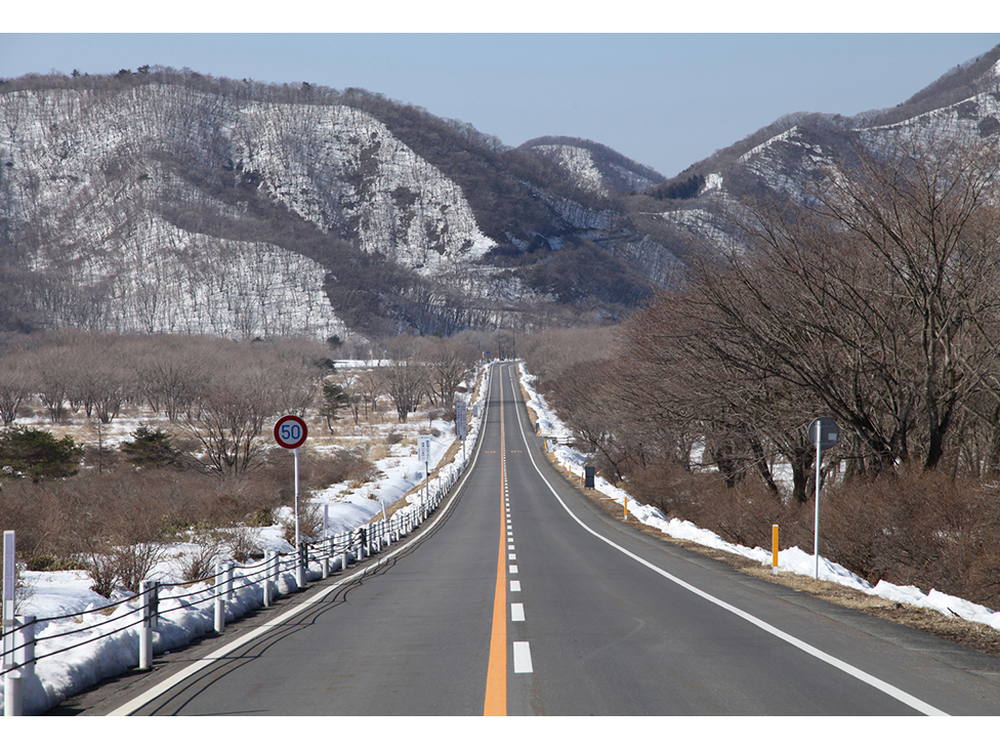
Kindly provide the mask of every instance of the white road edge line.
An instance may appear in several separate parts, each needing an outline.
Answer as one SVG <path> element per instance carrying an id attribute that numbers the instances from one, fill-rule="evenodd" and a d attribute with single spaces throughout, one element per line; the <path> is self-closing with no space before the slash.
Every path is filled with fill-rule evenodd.
<path id="1" fill-rule="evenodd" d="M 445 515 L 445 511 L 455 502 L 479 458 L 486 433 L 486 424 L 484 419 L 475 454 L 464 476 L 452 493 L 447 505 L 438 508 L 430 522 L 412 539 L 373 564 L 363 567 L 350 576 L 322 589 L 288 611 L 201 658 L 197 662 L 169 677 L 106 715 L 113 716 L 128 715 L 155 699 L 199 671 L 210 665 L 206 663 L 218 660 L 247 643 L 263 635 L 275 626 L 293 617 L 327 597 L 331 592 L 389 561 L 417 542 L 437 525 Z M 492 385 L 492 368 L 489 369 L 487 383 L 487 408 L 491 400 L 489 395 Z"/>
<path id="2" fill-rule="evenodd" d="M 662 569 L 591 529 L 570 510 L 539 469 L 524 430 L 520 412 L 516 405 L 516 393 L 514 389 L 514 377 L 510 369 L 508 369 L 517 420 L 531 463 L 544 483 L 569 516 L 587 532 L 653 571 L 702 598 L 734 614 L 770 634 L 861 681 L 921 713 L 931 716 L 948 716 L 949 714 L 882 680 L 803 641 L 777 628 L 749 613 L 706 592 Z M 501 389 L 503 380 L 501 375 Z"/>
<path id="3" fill-rule="evenodd" d="M 510 604 L 511 616 L 511 620 L 515 622 L 521 622 L 525 621 L 525 617 L 523 603 L 514 602 Z"/>
<path id="4" fill-rule="evenodd" d="M 513 670 L 515 674 L 524 673 L 532 673 L 533 671 L 529 642 L 525 641 L 513 641 Z"/>

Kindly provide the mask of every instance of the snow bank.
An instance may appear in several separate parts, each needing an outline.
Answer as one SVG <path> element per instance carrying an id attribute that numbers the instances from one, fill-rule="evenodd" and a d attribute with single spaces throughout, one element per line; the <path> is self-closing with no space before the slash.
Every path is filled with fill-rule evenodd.
<path id="1" fill-rule="evenodd" d="M 41 619 L 78 612 L 83 613 L 71 618 L 42 622 L 36 628 L 36 661 L 34 677 L 22 681 L 25 714 L 40 714 L 68 697 L 134 666 L 138 657 L 140 606 L 138 599 L 122 602 L 109 609 L 113 603 L 89 590 L 90 577 L 80 571 L 61 571 L 57 573 L 27 574 L 36 590 L 29 602 L 32 612 Z M 183 646 L 214 629 L 214 604 L 211 581 L 196 584 L 164 586 L 160 589 L 160 620 L 153 637 L 154 652 L 159 653 Z M 245 581 L 237 568 L 232 598 L 224 602 L 227 619 L 231 621 L 260 606 L 263 569 L 259 566 L 247 568 Z M 278 592 L 286 594 L 295 589 L 294 575 L 284 572 L 278 579 Z M 319 566 L 312 566 L 310 578 L 319 578 Z M 55 585 L 44 585 L 48 579 Z"/>
<path id="2" fill-rule="evenodd" d="M 340 359 L 334 361 L 334 365 L 338 370 L 345 369 L 353 369 L 391 366 L 395 361 L 387 359 L 370 359 L 366 360 L 354 359 Z"/>
<path id="3" fill-rule="evenodd" d="M 314 493 L 308 501 L 325 508 L 329 519 L 327 532 L 331 534 L 354 529 L 382 511 L 382 503 L 387 508 L 423 481 L 425 468 L 412 446 L 392 445 L 389 456 L 374 463 L 381 477 L 352 489 L 350 481 L 341 482 Z M 431 423 L 431 430 L 439 432 L 436 438 L 431 431 L 430 465 L 435 468 L 454 440 L 454 425 L 451 421 L 435 420 Z"/>
<path id="4" fill-rule="evenodd" d="M 852 588 L 869 595 L 934 610 L 949 617 L 955 616 L 1000 629 L 1000 613 L 983 606 L 935 590 L 925 593 L 915 586 L 902 586 L 884 581 L 873 586 L 860 576 L 821 555 L 819 569 L 821 579 Z M 621 505 L 628 497 L 628 510 L 637 520 L 675 538 L 686 540 L 751 559 L 765 565 L 771 565 L 771 551 L 759 547 L 751 548 L 727 542 L 713 532 L 681 519 L 669 518 L 658 508 L 637 502 L 625 492 L 598 476 L 595 480 L 595 489 Z M 520 381 L 528 395 L 527 404 L 536 412 L 542 435 L 550 439 L 549 446 L 558 464 L 574 475 L 582 477 L 588 460 L 587 456 L 557 441 L 572 439 L 573 434 L 534 387 L 535 377 L 528 373 L 522 361 L 518 363 Z M 779 551 L 779 570 L 810 576 L 814 573 L 815 557 L 796 546 Z"/>
<path id="5" fill-rule="evenodd" d="M 349 481 L 338 483 L 313 494 L 308 500 L 324 508 L 328 520 L 327 533 L 333 534 L 354 529 L 382 511 L 383 505 L 386 509 L 423 482 L 425 469 L 413 446 L 392 445 L 389 456 L 374 463 L 381 474 L 380 478 L 352 489 Z M 450 477 L 464 469 L 461 449 L 452 461 L 445 465 L 438 465 L 456 439 L 454 422 L 434 419 L 429 430 L 413 430 L 431 434 L 430 455 L 430 466 L 437 470 L 437 477 L 431 481 L 431 491 L 447 482 Z M 479 432 L 479 420 L 474 420 L 466 439 L 466 457 L 470 456 Z M 476 400 L 468 405 L 468 415 L 472 417 L 474 405 L 483 413 L 488 389 L 484 385 L 479 390 Z M 413 493 L 408 500 L 412 503 L 420 503 L 421 493 Z M 472 391 L 474 381 L 464 383 L 468 391 Z M 481 368 L 477 376 L 484 377 L 485 369 Z M 412 427 L 427 424 L 423 422 L 414 422 Z M 393 430 L 400 430 L 401 425 L 394 425 Z"/>

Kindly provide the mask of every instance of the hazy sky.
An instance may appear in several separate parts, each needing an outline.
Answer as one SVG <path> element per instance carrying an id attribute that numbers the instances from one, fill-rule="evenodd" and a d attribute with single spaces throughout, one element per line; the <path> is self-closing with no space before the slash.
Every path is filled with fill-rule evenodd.
<path id="1" fill-rule="evenodd" d="M 0 34 L 0 78 L 49 71 L 107 73 L 144 64 L 162 64 L 216 75 L 273 82 L 309 81 L 340 89 L 357 86 L 423 107 L 435 114 L 466 121 L 512 145 L 543 135 L 570 135 L 602 142 L 670 176 L 789 112 L 818 111 L 849 114 L 898 104 L 954 66 L 1000 45 L 1000 34 L 751 34 L 747 35 L 661 34 L 655 35 L 543 34 L 501 35 L 482 34 L 318 35 Z"/>

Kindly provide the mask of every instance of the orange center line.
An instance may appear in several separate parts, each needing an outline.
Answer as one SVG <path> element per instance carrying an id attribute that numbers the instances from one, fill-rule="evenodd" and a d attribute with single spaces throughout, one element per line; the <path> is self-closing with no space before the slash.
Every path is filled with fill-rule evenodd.
<path id="1" fill-rule="evenodd" d="M 498 539 L 498 561 L 492 620 L 491 635 L 483 714 L 487 716 L 507 716 L 507 628 L 506 611 L 507 605 L 506 544 L 504 531 L 506 523 L 505 504 L 505 434 L 503 410 L 503 382 L 501 377 L 500 382 L 500 464 L 499 511 L 500 521 Z"/>

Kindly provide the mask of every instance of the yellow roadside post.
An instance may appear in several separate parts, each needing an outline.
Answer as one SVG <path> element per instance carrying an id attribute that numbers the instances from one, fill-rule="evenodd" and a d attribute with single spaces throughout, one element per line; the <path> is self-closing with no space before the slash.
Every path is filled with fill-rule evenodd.
<path id="1" fill-rule="evenodd" d="M 778 566 L 779 534 L 779 524 L 772 524 L 772 574 L 776 574 Z"/>

